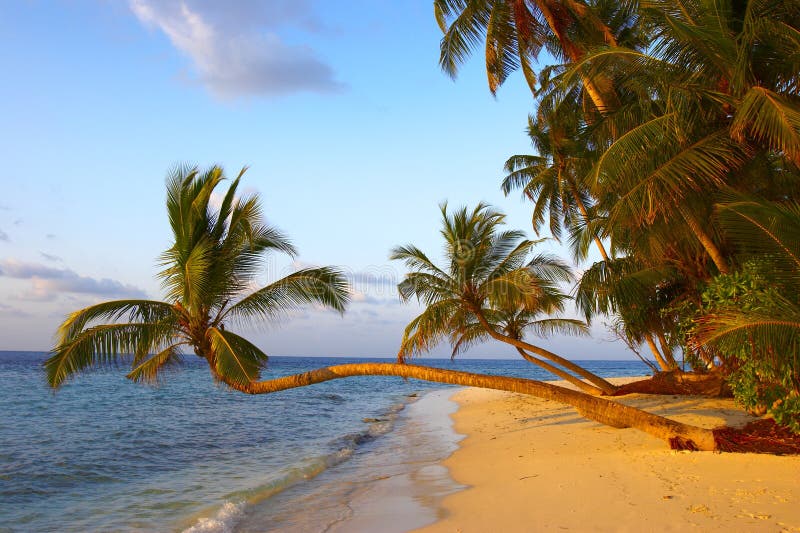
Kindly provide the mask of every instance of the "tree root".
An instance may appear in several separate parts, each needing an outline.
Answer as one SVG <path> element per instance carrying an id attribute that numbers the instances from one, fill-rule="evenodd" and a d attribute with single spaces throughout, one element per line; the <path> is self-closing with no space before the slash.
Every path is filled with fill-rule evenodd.
<path id="1" fill-rule="evenodd" d="M 715 443 L 719 451 L 745 453 L 761 453 L 777 455 L 800 455 L 800 434 L 795 434 L 785 427 L 776 424 L 774 420 L 768 418 L 753 421 L 742 428 L 721 427 L 713 430 Z"/>
<path id="2" fill-rule="evenodd" d="M 725 381 L 724 376 L 717 372 L 704 374 L 694 373 L 687 373 L 677 370 L 669 372 L 661 372 L 648 379 L 633 382 L 620 386 L 613 396 L 621 396 L 635 393 L 661 395 L 682 395 L 716 397 L 731 397 L 731 392 Z"/>

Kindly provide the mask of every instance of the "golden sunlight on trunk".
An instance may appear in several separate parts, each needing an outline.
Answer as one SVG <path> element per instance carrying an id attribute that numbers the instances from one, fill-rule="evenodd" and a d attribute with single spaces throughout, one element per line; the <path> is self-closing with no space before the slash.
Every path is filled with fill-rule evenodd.
<path id="1" fill-rule="evenodd" d="M 711 451 L 716 449 L 713 431 L 685 424 L 656 415 L 613 401 L 547 383 L 526 379 L 476 374 L 414 365 L 387 363 L 358 363 L 331 366 L 302 373 L 244 385 L 226 382 L 231 388 L 250 394 L 266 394 L 347 377 L 376 375 L 404 377 L 442 383 L 500 390 L 529 395 L 566 404 L 576 408 L 582 416 L 613 427 L 622 428 L 634 428 L 666 441 L 673 447 Z"/>

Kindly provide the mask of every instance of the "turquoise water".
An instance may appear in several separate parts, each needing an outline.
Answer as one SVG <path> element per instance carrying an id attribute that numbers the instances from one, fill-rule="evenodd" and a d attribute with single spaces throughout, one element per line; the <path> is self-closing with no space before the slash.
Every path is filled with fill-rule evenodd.
<path id="1" fill-rule="evenodd" d="M 387 377 L 357 377 L 264 396 L 248 396 L 216 386 L 203 365 L 190 361 L 156 389 L 127 382 L 121 370 L 106 370 L 86 375 L 54 394 L 46 388 L 40 365 L 46 355 L 27 352 L 0 352 L 0 531 L 179 531 L 189 528 L 207 531 L 250 531 L 271 529 L 268 516 L 288 517 L 307 509 L 309 495 L 325 493 L 327 486 L 339 487 L 349 483 L 347 476 L 362 476 L 370 461 L 402 434 L 414 434 L 402 408 L 417 396 L 444 385 Z M 423 360 L 423 364 L 476 372 L 550 379 L 522 360 Z M 271 357 L 268 377 L 284 375 L 332 364 L 362 361 L 366 359 Z M 604 376 L 641 375 L 648 371 L 639 361 L 586 361 L 584 365 Z M 338 499 L 348 494 L 332 491 Z"/>

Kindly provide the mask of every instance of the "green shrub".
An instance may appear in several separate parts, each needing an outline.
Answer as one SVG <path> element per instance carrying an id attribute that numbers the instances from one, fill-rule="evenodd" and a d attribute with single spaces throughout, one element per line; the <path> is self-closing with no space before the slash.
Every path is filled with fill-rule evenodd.
<path id="1" fill-rule="evenodd" d="M 744 334 L 723 335 L 702 347 L 711 350 L 719 358 L 728 374 L 728 381 L 736 401 L 750 412 L 760 415 L 768 413 L 780 424 L 800 434 L 800 387 L 799 366 L 800 340 L 793 338 L 776 340 L 750 331 L 743 327 Z M 700 347 L 696 341 L 702 328 L 724 316 L 773 317 L 780 320 L 785 314 L 787 301 L 779 285 L 769 280 L 769 263 L 752 260 L 747 262 L 736 272 L 715 277 L 700 292 L 701 305 L 682 303 L 679 328 L 683 331 L 689 346 Z"/>

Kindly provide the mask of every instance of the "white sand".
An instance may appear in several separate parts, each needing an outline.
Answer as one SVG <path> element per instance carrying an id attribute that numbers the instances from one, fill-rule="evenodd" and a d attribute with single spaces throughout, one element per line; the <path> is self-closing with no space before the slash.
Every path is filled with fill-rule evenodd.
<path id="1" fill-rule="evenodd" d="M 585 531 L 800 531 L 800 457 L 672 451 L 661 441 L 634 429 L 612 429 L 582 418 L 571 408 L 527 396 L 480 389 L 463 389 L 452 396 L 461 408 L 453 415 L 456 431 L 467 435 L 458 449 L 445 463 L 455 481 L 470 487 L 443 500 L 443 519 L 419 531 L 432 532 L 513 532 L 562 530 Z M 632 395 L 622 401 L 677 420 L 706 427 L 743 424 L 752 419 L 728 400 L 673 396 Z"/>

